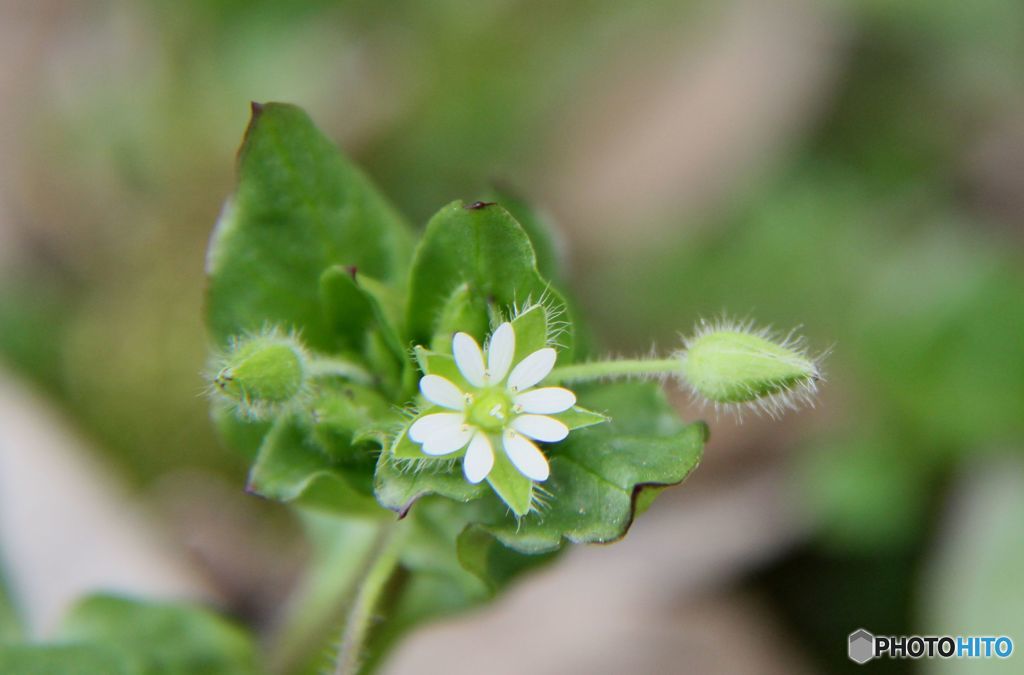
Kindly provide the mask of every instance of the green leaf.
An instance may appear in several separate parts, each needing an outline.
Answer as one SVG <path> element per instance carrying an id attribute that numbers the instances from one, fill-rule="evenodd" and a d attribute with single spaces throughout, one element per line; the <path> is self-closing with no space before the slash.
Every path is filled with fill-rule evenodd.
<path id="1" fill-rule="evenodd" d="M 249 475 L 247 490 L 264 497 L 285 502 L 296 502 L 312 508 L 367 517 L 380 517 L 386 514 L 368 494 L 358 488 L 353 476 L 346 475 L 319 449 L 310 442 L 308 430 L 295 417 L 283 416 L 277 420 L 265 439 Z"/>
<path id="2" fill-rule="evenodd" d="M 560 246 L 555 225 L 546 214 L 540 212 L 521 197 L 506 187 L 494 187 L 488 200 L 496 202 L 506 209 L 521 225 L 528 235 L 536 255 L 537 267 L 541 275 L 550 280 L 557 282 L 562 281 Z"/>
<path id="3" fill-rule="evenodd" d="M 334 265 L 354 266 L 367 275 L 390 282 L 404 280 L 411 247 L 409 231 L 395 210 L 378 194 L 366 177 L 346 160 L 300 108 L 285 104 L 271 103 L 255 107 L 239 156 L 237 192 L 227 203 L 215 230 L 208 255 L 208 322 L 215 341 L 224 345 L 230 336 L 255 331 L 269 323 L 300 330 L 304 340 L 312 349 L 327 350 L 335 347 L 335 338 L 320 306 L 318 287 L 321 272 Z"/>
<path id="4" fill-rule="evenodd" d="M 531 299 L 537 301 L 543 298 L 553 311 L 560 313 L 566 319 L 564 299 L 538 274 L 534 252 L 526 232 L 506 210 L 496 205 L 477 208 L 454 201 L 431 219 L 415 254 L 411 273 L 407 324 L 413 341 L 418 344 L 431 344 L 447 302 L 461 285 L 465 285 L 473 295 L 499 310 L 506 311 Z M 571 325 L 561 337 L 565 353 L 562 357 L 571 360 L 573 339 Z"/>
<path id="5" fill-rule="evenodd" d="M 612 418 L 609 423 L 575 431 L 563 442 L 545 447 L 551 466 L 551 477 L 540 486 L 551 497 L 542 499 L 540 509 L 517 521 L 503 516 L 503 505 L 493 499 L 492 518 L 484 529 L 507 546 L 526 553 L 539 553 L 558 549 L 563 541 L 607 543 L 623 537 L 634 519 L 636 500 L 645 488 L 677 484 L 686 478 L 699 462 L 708 430 L 703 423 L 682 425 L 657 385 L 643 382 L 626 382 L 606 385 L 580 392 L 580 400 L 589 407 L 607 412 Z"/>
<path id="6" fill-rule="evenodd" d="M 203 673 L 214 675 L 251 675 L 260 671 L 252 640 L 244 631 L 207 610 L 182 603 L 148 603 L 107 595 L 97 595 L 86 599 L 75 606 L 63 623 L 59 636 L 62 641 L 98 645 L 99 649 L 87 657 L 92 659 L 107 658 L 116 654 L 123 664 L 130 665 L 121 672 L 168 675 Z M 91 672 L 119 672 L 102 668 Z"/>
<path id="7" fill-rule="evenodd" d="M 106 675 L 143 675 L 146 671 L 140 668 L 136 660 L 120 653 L 115 649 L 105 645 L 87 644 L 75 645 L 9 645 L 0 647 L 0 672 L 15 675 L 95 675 L 99 673 Z M 160 671 L 167 674 L 172 671 Z"/>
<path id="8" fill-rule="evenodd" d="M 391 294 L 386 286 L 371 278 L 356 273 L 354 269 L 335 266 L 325 270 L 320 279 L 320 292 L 328 327 L 338 339 L 338 347 L 361 353 L 365 352 L 368 333 L 372 330 L 378 331 L 384 342 L 398 362 L 407 361 L 407 351 L 400 334 L 399 323 L 401 302 Z"/>
<path id="9" fill-rule="evenodd" d="M 390 403 L 373 389 L 355 383 L 339 380 L 335 382 L 322 383 L 315 395 L 311 411 L 313 436 L 319 449 L 325 452 L 330 460 L 345 468 L 367 469 L 372 473 L 372 466 L 375 462 L 375 449 L 383 446 L 389 431 L 400 422 L 401 418 Z"/>
<path id="10" fill-rule="evenodd" d="M 383 452 L 379 458 L 375 479 L 375 493 L 380 504 L 404 516 L 418 499 L 429 494 L 436 494 L 461 502 L 466 502 L 478 498 L 487 491 L 483 484 L 474 485 L 467 482 L 461 471 L 450 462 L 401 460 L 392 458 L 389 453 Z"/>
<path id="11" fill-rule="evenodd" d="M 484 528 L 476 524 L 466 527 L 460 534 L 457 541 L 457 552 L 460 564 L 467 570 L 486 583 L 492 591 L 499 589 L 523 572 L 554 559 L 558 553 L 558 549 L 544 554 L 532 555 L 521 553 L 505 546 Z"/>

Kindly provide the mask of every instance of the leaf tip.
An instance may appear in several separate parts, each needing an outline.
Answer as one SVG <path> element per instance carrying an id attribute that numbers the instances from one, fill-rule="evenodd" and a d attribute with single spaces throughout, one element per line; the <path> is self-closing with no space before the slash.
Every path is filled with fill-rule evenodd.
<path id="1" fill-rule="evenodd" d="M 467 210 L 480 210 L 490 206 L 493 206 L 497 204 L 496 202 L 476 201 L 469 204 L 464 205 L 463 208 Z"/>

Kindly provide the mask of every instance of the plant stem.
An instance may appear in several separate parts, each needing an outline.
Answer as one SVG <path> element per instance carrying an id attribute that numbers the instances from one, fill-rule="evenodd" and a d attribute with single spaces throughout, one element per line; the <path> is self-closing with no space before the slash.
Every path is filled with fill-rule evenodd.
<path id="1" fill-rule="evenodd" d="M 601 361 L 582 363 L 555 368 L 544 381 L 554 383 L 600 379 L 612 377 L 633 376 L 658 376 L 679 373 L 681 364 L 678 358 L 646 360 L 642 359 L 632 359 Z"/>
<path id="2" fill-rule="evenodd" d="M 400 541 L 397 522 L 387 521 L 381 525 L 380 529 L 368 555 L 357 585 L 356 593 L 346 617 L 339 641 L 338 651 L 335 658 L 334 675 L 356 675 L 359 671 L 362 661 L 364 647 L 374 616 L 374 611 L 384 589 L 397 566 Z"/>

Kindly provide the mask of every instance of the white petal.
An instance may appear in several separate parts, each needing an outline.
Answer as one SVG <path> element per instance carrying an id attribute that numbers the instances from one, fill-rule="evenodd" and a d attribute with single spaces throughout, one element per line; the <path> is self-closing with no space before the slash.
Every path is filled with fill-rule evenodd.
<path id="1" fill-rule="evenodd" d="M 553 418 L 542 415 L 520 415 L 512 421 L 513 428 L 523 434 L 538 441 L 549 442 L 558 442 L 567 437 L 569 430 L 565 424 Z"/>
<path id="2" fill-rule="evenodd" d="M 514 391 L 522 391 L 537 384 L 547 376 L 553 368 L 557 357 L 555 350 L 549 347 L 538 350 L 527 356 L 518 364 L 514 367 L 508 378 L 508 387 Z"/>
<path id="3" fill-rule="evenodd" d="M 485 386 L 485 370 L 482 351 L 473 337 L 466 333 L 460 332 L 453 335 L 453 356 L 459 370 L 468 382 L 477 388 Z"/>
<path id="4" fill-rule="evenodd" d="M 474 432 L 473 427 L 463 424 L 453 427 L 447 427 L 442 430 L 428 436 L 422 446 L 423 452 L 429 455 L 443 455 L 455 452 L 465 446 L 470 440 Z"/>
<path id="5" fill-rule="evenodd" d="M 462 391 L 454 384 L 442 376 L 434 375 L 427 375 L 420 379 L 420 389 L 426 399 L 436 405 L 455 410 L 462 410 L 465 406 L 465 397 Z"/>
<path id="6" fill-rule="evenodd" d="M 488 374 L 491 383 L 500 383 L 505 377 L 508 372 L 515 350 L 515 334 L 510 322 L 505 322 L 500 325 L 491 336 L 488 351 Z"/>
<path id="7" fill-rule="evenodd" d="M 506 430 L 503 436 L 503 445 L 506 453 L 513 464 L 524 476 L 536 481 L 543 481 L 547 479 L 550 472 L 547 460 L 541 451 L 528 439 L 512 430 Z"/>
<path id="8" fill-rule="evenodd" d="M 490 472 L 494 464 L 494 456 L 491 442 L 485 433 L 477 432 L 471 440 L 463 461 L 463 468 L 467 480 L 475 484 L 485 479 Z"/>
<path id="9" fill-rule="evenodd" d="M 435 413 L 418 418 L 410 427 L 408 433 L 411 440 L 417 443 L 423 443 L 433 436 L 458 427 L 463 424 L 463 415 L 459 413 Z"/>
<path id="10" fill-rule="evenodd" d="M 576 401 L 576 396 L 572 391 L 559 387 L 545 387 L 520 394 L 515 397 L 515 404 L 520 407 L 522 411 L 529 413 L 549 414 L 562 412 L 572 407 Z"/>

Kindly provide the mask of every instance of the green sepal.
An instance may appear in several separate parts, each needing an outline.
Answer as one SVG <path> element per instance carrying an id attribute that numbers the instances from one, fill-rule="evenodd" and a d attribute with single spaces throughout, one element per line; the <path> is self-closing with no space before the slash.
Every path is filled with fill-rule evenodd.
<path id="1" fill-rule="evenodd" d="M 571 431 L 610 421 L 610 418 L 605 415 L 575 405 L 574 407 L 561 413 L 549 414 L 547 416 L 555 418 L 565 424 Z"/>
<path id="2" fill-rule="evenodd" d="M 501 437 L 491 437 L 494 455 L 494 465 L 486 479 L 496 493 L 517 518 L 521 518 L 531 511 L 533 505 L 534 489 L 534 482 L 525 476 L 513 465 L 502 447 Z"/>
<path id="3" fill-rule="evenodd" d="M 512 362 L 513 366 L 534 352 L 552 345 L 553 337 L 549 332 L 550 328 L 548 324 L 547 309 L 541 305 L 533 305 L 532 307 L 514 317 L 511 322 L 515 336 L 515 350 Z"/>

